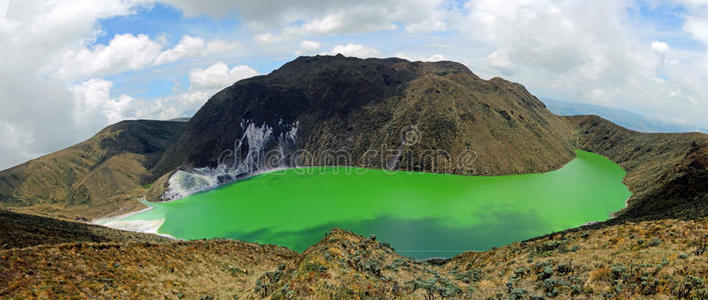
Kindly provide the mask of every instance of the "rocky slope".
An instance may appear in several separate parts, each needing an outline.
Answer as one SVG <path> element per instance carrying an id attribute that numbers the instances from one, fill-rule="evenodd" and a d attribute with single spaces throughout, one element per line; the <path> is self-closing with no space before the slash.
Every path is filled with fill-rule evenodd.
<path id="1" fill-rule="evenodd" d="M 19 210 L 68 218 L 86 218 L 111 214 L 117 214 L 135 210 L 142 206 L 135 200 L 144 194 L 144 187 L 152 176 L 150 169 L 154 167 L 164 151 L 177 139 L 185 125 L 183 122 L 138 120 L 140 121 L 124 121 L 105 128 L 87 141 L 0 172 L 0 207 L 10 207 Z"/>
<path id="2" fill-rule="evenodd" d="M 517 243 L 483 252 L 466 252 L 450 260 L 433 263 L 414 261 L 399 255 L 384 242 L 335 229 L 320 242 L 300 254 L 281 247 L 224 240 L 194 241 L 189 242 L 75 243 L 0 250 L 0 298 L 184 298 L 197 299 L 374 299 L 389 298 L 412 299 L 539 299 L 543 298 L 576 299 L 703 299 L 707 296 L 708 264 L 706 256 L 708 229 L 708 219 L 698 219 L 690 221 L 668 220 L 639 222 L 551 235 L 531 241 Z"/>
<path id="3" fill-rule="evenodd" d="M 641 219 L 674 218 L 678 217 L 694 218 L 708 215 L 708 135 L 700 133 L 641 133 L 623 128 L 597 116 L 574 116 L 565 118 L 574 126 L 573 139 L 578 148 L 604 155 L 620 165 L 628 173 L 624 181 L 633 193 L 628 202 L 628 207 L 617 213 L 618 218 Z"/>
<path id="4" fill-rule="evenodd" d="M 550 171 L 561 166 L 573 157 L 572 147 L 568 142 L 569 126 L 563 119 L 550 113 L 542 103 L 522 86 L 499 78 L 484 81 L 458 62 L 411 62 L 401 59 L 360 59 L 338 56 L 300 57 L 270 74 L 240 81 L 213 96 L 189 122 L 178 142 L 166 152 L 157 167 L 158 173 L 166 173 L 184 165 L 196 167 L 215 166 L 226 151 L 231 150 L 250 125 L 271 127 L 272 131 L 264 149 L 278 148 L 281 136 L 297 128 L 294 149 L 307 151 L 308 156 L 292 159 L 303 165 L 355 165 L 365 167 L 386 168 L 399 148 L 401 152 L 396 166 L 402 169 L 450 173 L 484 175 Z M 455 161 L 462 153 L 473 153 L 468 166 Z M 437 153 L 443 153 L 450 163 L 431 158 Z M 248 147 L 237 150 L 239 156 L 245 157 Z"/>

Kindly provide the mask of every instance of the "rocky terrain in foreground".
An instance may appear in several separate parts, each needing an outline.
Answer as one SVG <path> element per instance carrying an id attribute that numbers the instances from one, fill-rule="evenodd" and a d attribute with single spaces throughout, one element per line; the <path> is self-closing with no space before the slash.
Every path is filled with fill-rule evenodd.
<path id="1" fill-rule="evenodd" d="M 97 298 L 286 299 L 300 298 L 321 299 L 541 299 L 545 298 L 574 299 L 621 299 L 640 298 L 663 299 L 705 299 L 708 295 L 708 219 L 631 222 L 619 225 L 580 229 L 551 235 L 482 252 L 467 252 L 448 260 L 432 262 L 416 261 L 400 256 L 386 242 L 336 229 L 324 235 L 322 241 L 300 254 L 282 247 L 227 240 L 217 240 L 149 242 L 75 242 L 0 250 L 0 297 L 19 298 Z"/>

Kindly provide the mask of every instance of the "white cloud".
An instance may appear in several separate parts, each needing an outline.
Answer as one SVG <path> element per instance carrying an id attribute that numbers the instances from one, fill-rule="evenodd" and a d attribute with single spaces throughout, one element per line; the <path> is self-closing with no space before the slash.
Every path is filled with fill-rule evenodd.
<path id="1" fill-rule="evenodd" d="M 229 42 L 217 39 L 206 42 L 201 38 L 185 35 L 174 47 L 163 52 L 155 59 L 154 64 L 158 65 L 176 61 L 185 58 L 191 58 L 238 50 L 242 46 L 237 42 Z"/>
<path id="2" fill-rule="evenodd" d="M 70 87 L 71 92 L 74 94 L 74 120 L 77 125 L 81 127 L 89 127 L 94 128 L 117 122 L 124 119 L 125 113 L 130 107 L 133 100 L 132 96 L 122 95 L 116 98 L 111 98 L 110 94 L 113 83 L 104 79 L 94 78 Z M 95 118 L 100 115 L 103 118 Z"/>
<path id="3" fill-rule="evenodd" d="M 409 55 L 405 53 L 398 53 L 394 56 L 397 57 L 402 58 L 411 61 L 421 61 L 432 62 L 439 61 L 448 60 L 444 55 L 440 54 L 436 54 L 425 56 L 427 55 Z"/>
<path id="4" fill-rule="evenodd" d="M 514 63 L 513 64 L 509 56 L 508 49 L 501 48 L 496 50 L 487 56 L 488 61 L 491 66 L 498 69 L 504 75 L 516 73 L 518 69 Z"/>
<path id="5" fill-rule="evenodd" d="M 403 28 L 409 32 L 420 32 L 441 31 L 449 28 L 448 23 L 453 12 L 448 8 L 452 5 L 449 0 L 368 0 L 352 1 L 344 0 L 322 1 L 313 0 L 297 1 L 275 0 L 251 1 L 245 0 L 197 2 L 186 0 L 164 0 L 185 12 L 186 16 L 195 16 L 205 14 L 223 18 L 234 11 L 244 22 L 247 28 L 254 32 L 254 39 L 264 45 L 316 36 L 349 33 L 364 33 Z"/>
<path id="6" fill-rule="evenodd" d="M 202 56 L 208 56 L 213 54 L 217 54 L 226 53 L 243 50 L 243 46 L 240 42 L 236 41 L 227 41 L 219 39 L 213 39 L 208 41 L 205 47 L 202 51 Z"/>
<path id="7" fill-rule="evenodd" d="M 290 27 L 286 32 L 303 34 L 310 33 L 319 34 L 369 32 L 388 29 L 397 28 L 397 24 L 404 24 L 407 30 L 413 32 L 440 30 L 446 29 L 447 11 L 446 6 L 449 1 L 441 0 L 365 0 L 355 1 L 341 0 L 325 1 L 307 0 L 303 1 L 269 0 L 256 1 L 242 0 L 222 0 L 203 2 L 196 2 L 188 0 L 164 0 L 185 12 L 186 16 L 194 16 L 206 14 L 218 17 L 223 17 L 235 12 L 246 24 L 251 30 L 262 31 L 294 23 L 299 23 L 303 25 Z"/>
<path id="8" fill-rule="evenodd" d="M 367 47 L 362 45 L 349 43 L 345 45 L 337 45 L 332 48 L 332 50 L 325 54 L 335 55 L 340 54 L 347 56 L 364 58 L 373 57 L 377 57 L 381 56 L 381 52 L 375 48 Z"/>
<path id="9" fill-rule="evenodd" d="M 25 0 L 6 2 L 6 15 L 0 18 L 0 99 L 0 125 L 4 142 L 0 146 L 0 170 L 21 162 L 28 158 L 51 152 L 78 142 L 94 134 L 100 127 L 82 127 L 75 124 L 74 107 L 74 95 L 67 87 L 66 83 L 52 74 L 62 64 L 67 52 L 78 53 L 100 33 L 95 25 L 97 19 L 131 14 L 140 1 L 112 0 L 96 1 L 92 0 L 58 1 Z M 106 67 L 102 61 L 97 61 L 98 69 Z M 87 116 L 92 119 L 104 118 L 104 116 Z"/>
<path id="10" fill-rule="evenodd" d="M 205 47 L 205 43 L 203 39 L 186 35 L 179 41 L 180 42 L 171 49 L 166 50 L 159 55 L 154 62 L 156 64 L 160 64 L 172 62 L 186 57 L 193 57 L 199 54 Z"/>
<path id="11" fill-rule="evenodd" d="M 314 18 L 299 26 L 288 26 L 283 31 L 283 35 L 295 37 L 314 34 L 315 35 L 322 35 L 336 33 L 347 33 L 370 32 L 385 30 L 394 30 L 399 29 L 397 25 L 383 18 L 378 19 L 371 15 L 376 11 L 380 11 L 380 7 L 378 10 L 373 7 L 369 8 L 358 8 L 354 11 L 340 12 L 325 15 L 319 18 Z"/>
<path id="12" fill-rule="evenodd" d="M 66 79 L 81 79 L 120 73 L 129 70 L 138 70 L 150 66 L 174 62 L 178 60 L 199 57 L 239 50 L 242 46 L 237 42 L 229 42 L 217 39 L 206 42 L 201 38 L 186 35 L 172 48 L 163 50 L 163 42 L 151 40 L 147 35 L 119 34 L 114 36 L 107 45 L 98 45 L 91 49 L 86 47 L 76 50 L 69 50 L 62 54 L 56 75 Z"/>
<path id="13" fill-rule="evenodd" d="M 92 76 L 98 76 L 119 73 L 124 71 L 140 69 L 153 63 L 155 59 L 160 53 L 162 46 L 158 43 L 152 40 L 146 35 L 140 34 L 136 36 L 131 34 L 115 35 L 108 45 L 97 45 L 94 49 L 84 48 L 77 51 L 69 51 L 63 55 L 61 66 L 58 71 L 59 75 L 65 78 L 82 78 Z"/>
<path id="14" fill-rule="evenodd" d="M 225 63 L 221 62 L 218 62 L 204 69 L 194 69 L 190 72 L 189 76 L 191 87 L 198 89 L 205 89 L 224 88 L 231 85 L 237 81 L 258 75 L 257 71 L 249 66 L 239 65 L 229 69 Z"/>
<path id="15" fill-rule="evenodd" d="M 701 55 L 697 53 L 669 51 L 669 45 L 659 41 L 653 43 L 643 40 L 635 24 L 627 20 L 627 11 L 633 3 L 623 1 L 599 0 L 592 3 L 548 0 L 532 1 L 508 1 L 481 0 L 466 2 L 464 16 L 457 25 L 467 37 L 477 51 L 486 49 L 486 59 L 472 58 L 466 61 L 472 71 L 487 77 L 502 75 L 507 78 L 522 83 L 538 95 L 574 101 L 619 107 L 644 114 L 657 115 L 685 124 L 706 124 L 705 117 L 708 113 L 708 93 L 699 82 L 707 77 L 708 69 L 701 70 L 696 63 Z M 684 63 L 693 61 L 693 67 Z"/>
<path id="16" fill-rule="evenodd" d="M 10 1 L 11 0 L 0 0 L 0 17 L 4 17 L 6 16 Z"/>
<path id="17" fill-rule="evenodd" d="M 229 69 L 225 63 L 218 62 L 203 69 L 192 69 L 189 75 L 190 85 L 188 90 L 172 95 L 155 99 L 136 98 L 124 94 L 112 96 L 113 82 L 103 79 L 95 78 L 73 85 L 68 88 L 73 95 L 73 108 L 74 122 L 77 127 L 88 128 L 97 128 L 126 119 L 169 119 L 181 117 L 190 117 L 215 93 L 239 80 L 257 75 L 257 70 L 245 65 L 239 65 Z"/>
<path id="18" fill-rule="evenodd" d="M 658 52 L 663 53 L 668 51 L 669 49 L 669 45 L 666 43 L 658 41 L 653 41 L 651 44 L 652 49 Z"/>
<path id="19" fill-rule="evenodd" d="M 22 1 L 0 1 L 0 46 L 0 135 L 6 142 L 0 144 L 0 170 L 30 158 L 55 151 L 86 139 L 110 123 L 130 116 L 158 117 L 168 115 L 184 116 L 185 112 L 193 112 L 210 97 L 207 90 L 190 90 L 184 93 L 155 100 L 134 98 L 126 95 L 110 96 L 114 84 L 100 77 L 154 66 L 157 59 L 162 56 L 159 63 L 180 59 L 210 57 L 242 49 L 239 42 L 215 39 L 206 41 L 198 37 L 186 36 L 173 48 L 164 50 L 165 42 L 161 38 L 153 39 L 144 34 L 130 33 L 115 35 L 107 44 L 90 46 L 102 32 L 97 20 L 133 14 L 139 6 L 152 4 L 154 0 L 75 0 L 69 1 L 26 0 Z"/>
<path id="20" fill-rule="evenodd" d="M 298 50 L 296 50 L 296 54 L 299 55 L 303 55 L 316 53 L 321 48 L 321 44 L 317 42 L 313 41 L 307 41 L 307 40 L 301 42 Z"/>
<path id="21" fill-rule="evenodd" d="M 191 88 L 180 93 L 155 99 L 137 98 L 122 94 L 117 96 L 111 96 L 114 83 L 101 79 L 94 78 L 71 87 L 75 97 L 74 109 L 78 112 L 76 121 L 77 125 L 86 126 L 102 126 L 126 119 L 158 119 L 163 120 L 191 116 L 219 89 L 197 89 Z M 100 116 L 104 120 L 100 122 L 90 115 Z M 88 118 L 81 118 L 83 116 Z M 88 123 L 93 122 L 97 124 Z"/>
<path id="22" fill-rule="evenodd" d="M 0 156 L 0 169 L 2 169 L 15 165 L 20 162 L 29 160 L 37 157 L 45 153 L 43 153 L 34 147 L 37 142 L 34 138 L 35 136 L 34 131 L 30 124 L 24 123 L 8 122 L 0 119 L 0 139 L 4 142 L 0 147 L 0 151 L 4 154 Z"/>
<path id="23" fill-rule="evenodd" d="M 708 1 L 702 0 L 675 0 L 684 6 L 683 13 L 685 21 L 683 25 L 683 31 L 691 35 L 694 39 L 708 45 Z"/>
<path id="24" fill-rule="evenodd" d="M 691 34 L 695 39 L 700 41 L 708 45 L 708 19 L 692 16 L 694 17 L 688 17 L 685 23 L 684 22 L 683 30 Z"/>
<path id="25" fill-rule="evenodd" d="M 260 44 L 266 45 L 271 44 L 285 40 L 282 36 L 278 36 L 271 33 L 261 33 L 263 34 L 258 34 L 254 36 L 254 39 Z"/>

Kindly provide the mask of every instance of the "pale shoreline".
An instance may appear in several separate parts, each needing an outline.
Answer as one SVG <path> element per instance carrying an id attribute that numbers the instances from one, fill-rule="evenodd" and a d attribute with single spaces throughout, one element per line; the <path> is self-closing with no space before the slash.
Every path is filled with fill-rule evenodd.
<path id="1" fill-rule="evenodd" d="M 159 228 L 161 227 L 165 220 L 164 218 L 155 220 L 138 220 L 122 221 L 122 219 L 150 210 L 153 207 L 148 207 L 144 209 L 109 218 L 101 218 L 93 220 L 91 223 L 109 228 L 120 230 L 152 234 L 173 239 L 178 239 L 168 234 L 162 234 L 158 232 Z"/>

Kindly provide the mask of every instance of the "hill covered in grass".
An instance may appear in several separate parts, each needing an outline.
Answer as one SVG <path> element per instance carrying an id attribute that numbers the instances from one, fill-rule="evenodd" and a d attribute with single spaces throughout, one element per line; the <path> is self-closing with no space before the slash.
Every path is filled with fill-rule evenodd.
<path id="1" fill-rule="evenodd" d="M 701 133 L 642 133 L 626 129 L 597 116 L 573 116 L 565 118 L 574 126 L 574 133 L 571 137 L 577 148 L 603 155 L 620 165 L 627 173 L 624 181 L 633 194 L 627 203 L 627 207 L 616 214 L 618 218 L 629 219 L 694 218 L 708 216 L 708 135 Z"/>
<path id="2" fill-rule="evenodd" d="M 12 168 L 0 172 L 0 208 L 8 208 L 69 219 L 87 220 L 94 217 L 128 212 L 140 209 L 142 205 L 136 201 L 142 194 L 152 175 L 151 170 L 160 158 L 163 152 L 179 137 L 186 123 L 177 121 L 159 121 L 139 120 L 119 122 L 104 129 L 88 140 L 63 150 L 32 160 Z"/>
<path id="3" fill-rule="evenodd" d="M 327 234 L 319 243 L 300 253 L 280 247 L 226 240 L 113 243 L 68 243 L 0 251 L 0 296 L 15 298 L 42 297 L 65 298 L 128 298 L 275 299 L 329 298 L 336 299 L 372 299 L 389 298 L 412 299 L 538 299 L 542 298 L 615 299 L 645 298 L 650 299 L 701 299 L 707 297 L 708 259 L 706 252 L 708 231 L 708 219 L 699 219 L 690 221 L 670 220 L 633 222 L 612 226 L 598 226 L 559 233 L 482 252 L 466 252 L 451 259 L 428 262 L 416 261 L 400 256 L 387 243 L 336 229 Z"/>
<path id="4" fill-rule="evenodd" d="M 16 213 L 0 209 L 0 249 L 21 248 L 40 245 L 57 244 L 73 242 L 140 242 L 151 241 L 156 242 L 163 241 L 167 241 L 170 239 L 151 234 L 140 233 L 116 230 L 101 226 L 62 220 L 52 218 L 33 215 Z"/>

